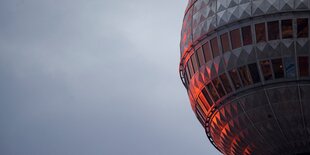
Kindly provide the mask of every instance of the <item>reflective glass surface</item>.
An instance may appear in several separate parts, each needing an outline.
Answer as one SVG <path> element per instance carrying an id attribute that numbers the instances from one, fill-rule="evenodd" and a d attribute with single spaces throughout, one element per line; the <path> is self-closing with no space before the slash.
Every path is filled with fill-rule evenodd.
<path id="1" fill-rule="evenodd" d="M 203 120 L 206 120 L 206 116 L 204 111 L 203 110 L 202 106 L 199 104 L 195 105 L 198 107 L 196 107 L 200 115 L 202 116 Z"/>
<path id="2" fill-rule="evenodd" d="M 219 98 L 215 89 L 212 84 L 213 83 L 209 83 L 207 86 L 208 91 L 209 89 L 210 94 L 212 97 L 214 102 L 216 102 Z"/>
<path id="3" fill-rule="evenodd" d="M 195 71 L 194 73 L 194 68 L 193 68 L 191 59 L 189 59 L 187 63 L 187 66 L 189 70 L 190 76 L 190 78 L 194 75 Z"/>
<path id="4" fill-rule="evenodd" d="M 206 117 L 202 109 L 199 104 L 196 104 L 196 108 L 197 112 L 196 110 L 197 117 L 201 124 L 204 124 L 206 120 Z"/>
<path id="5" fill-rule="evenodd" d="M 230 32 L 230 37 L 232 48 L 233 49 L 235 49 L 241 47 L 241 42 L 240 29 L 236 29 Z"/>
<path id="6" fill-rule="evenodd" d="M 285 39 L 289 38 L 293 38 L 293 24 L 292 19 L 287 19 L 289 20 L 283 20 L 281 21 L 282 33 L 282 38 Z"/>
<path id="7" fill-rule="evenodd" d="M 301 19 L 297 19 L 297 37 L 300 38 L 308 38 L 308 20 L 307 18 L 303 18 Z"/>
<path id="8" fill-rule="evenodd" d="M 273 59 L 272 61 L 272 65 L 274 73 L 275 79 L 282 78 L 284 77 L 284 71 L 283 66 L 282 59 Z"/>
<path id="9" fill-rule="evenodd" d="M 253 82 L 253 83 L 257 83 L 261 82 L 259 74 L 258 68 L 256 63 L 251 63 L 253 64 L 249 64 L 248 66 Z"/>
<path id="10" fill-rule="evenodd" d="M 221 41 L 223 53 L 229 51 L 230 51 L 229 39 L 228 38 L 228 33 L 225 33 L 221 35 Z"/>
<path id="11" fill-rule="evenodd" d="M 211 47 L 213 55 L 214 58 L 220 55 L 219 51 L 220 53 L 219 48 L 217 38 L 213 38 L 210 42 L 211 42 Z"/>
<path id="12" fill-rule="evenodd" d="M 203 112 L 204 116 L 206 116 L 206 115 L 208 111 L 208 110 L 205 106 L 205 105 L 201 99 L 200 98 L 199 96 L 197 99 L 197 102 L 201 108 L 201 109 Z"/>
<path id="13" fill-rule="evenodd" d="M 200 67 L 205 64 L 205 60 L 204 55 L 202 48 L 200 48 L 196 51 L 199 63 L 199 67 Z"/>
<path id="14" fill-rule="evenodd" d="M 225 92 L 221 83 L 219 79 L 217 78 L 216 78 L 212 81 L 213 83 L 213 84 L 217 91 L 220 96 L 221 97 L 225 96 Z"/>
<path id="15" fill-rule="evenodd" d="M 277 21 L 271 21 L 273 22 L 269 22 L 267 23 L 268 29 L 268 40 L 276 40 L 280 38 L 279 33 L 280 35 L 279 26 L 279 22 Z"/>
<path id="16" fill-rule="evenodd" d="M 233 83 L 236 90 L 242 87 L 241 82 L 239 78 L 239 77 L 238 73 L 236 69 L 233 69 L 229 71 L 229 74 L 231 78 Z"/>
<path id="17" fill-rule="evenodd" d="M 238 68 L 239 74 L 244 86 L 247 86 L 252 84 L 252 81 L 250 73 L 247 68 L 247 66 L 243 66 Z"/>
<path id="18" fill-rule="evenodd" d="M 221 76 L 220 74 L 220 78 L 224 87 L 224 89 L 225 89 L 227 93 L 231 93 L 232 91 L 231 84 L 230 86 L 229 79 L 227 77 L 225 73 L 224 72 Z"/>
<path id="19" fill-rule="evenodd" d="M 260 62 L 261 68 L 264 78 L 264 80 L 267 80 L 265 81 L 273 79 L 271 67 L 271 64 L 269 60 L 265 60 Z"/>
<path id="20" fill-rule="evenodd" d="M 195 74 L 198 70 L 198 64 L 195 52 L 191 57 L 192 64 L 193 66 L 194 72 Z"/>
<path id="21" fill-rule="evenodd" d="M 266 40 L 266 32 L 265 23 L 258 23 L 260 24 L 256 24 L 255 27 L 256 37 L 256 41 L 257 43 L 261 42 L 265 42 Z"/>
<path id="22" fill-rule="evenodd" d="M 302 57 L 298 57 L 299 69 L 299 73 L 300 77 L 304 77 L 309 76 L 309 61 L 308 57 L 304 56 L 300 56 Z"/>
<path id="23" fill-rule="evenodd" d="M 285 67 L 285 71 L 287 79 L 288 78 L 292 78 L 296 77 L 296 67 L 295 58 L 293 57 L 287 57 L 283 58 L 283 59 Z"/>
<path id="24" fill-rule="evenodd" d="M 209 42 L 205 43 L 202 47 L 203 47 L 203 50 L 206 62 L 207 62 L 212 59 L 212 56 L 210 48 Z"/>
<path id="25" fill-rule="evenodd" d="M 205 87 L 202 91 L 203 96 L 199 96 L 201 97 L 199 98 L 203 99 L 203 97 L 205 98 L 210 108 L 211 106 L 212 108 L 213 103 Z"/>
<path id="26" fill-rule="evenodd" d="M 246 45 L 252 44 L 253 40 L 252 42 L 252 37 L 251 26 L 245 26 L 247 27 L 242 27 L 241 31 L 242 29 L 242 35 L 243 43 L 244 47 Z"/>
<path id="27" fill-rule="evenodd" d="M 186 73 L 188 81 L 191 79 L 190 70 L 189 72 L 188 64 L 186 67 Z"/>
<path id="28" fill-rule="evenodd" d="M 181 73 L 184 77 L 184 81 L 183 81 L 187 86 L 189 82 L 189 81 L 186 71 L 186 69 L 183 70 L 185 71 Z"/>

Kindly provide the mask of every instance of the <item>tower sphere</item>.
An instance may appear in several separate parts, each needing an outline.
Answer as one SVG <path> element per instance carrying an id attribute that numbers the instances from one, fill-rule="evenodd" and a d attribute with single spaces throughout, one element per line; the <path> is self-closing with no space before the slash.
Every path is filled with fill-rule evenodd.
<path id="1" fill-rule="evenodd" d="M 179 70 L 182 81 L 187 90 L 191 105 L 198 119 L 204 128 L 211 143 L 221 152 L 226 155 L 297 155 L 310 154 L 310 61 L 309 23 L 310 13 L 310 0 L 189 0 L 185 13 L 181 35 L 181 57 Z"/>

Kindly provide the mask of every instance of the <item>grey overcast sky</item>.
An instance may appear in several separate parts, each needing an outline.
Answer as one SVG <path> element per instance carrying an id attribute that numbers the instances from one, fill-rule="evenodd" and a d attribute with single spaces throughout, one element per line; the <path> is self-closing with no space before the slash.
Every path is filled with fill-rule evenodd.
<path id="1" fill-rule="evenodd" d="M 103 0 L 0 0 L 0 151 L 0 155 L 203 155 L 215 155 L 219 154 L 211 145 L 207 139 L 203 130 L 192 112 L 185 89 L 182 85 L 178 73 L 180 32 L 183 16 L 187 1 L 173 0 L 117 0 L 113 1 Z"/>

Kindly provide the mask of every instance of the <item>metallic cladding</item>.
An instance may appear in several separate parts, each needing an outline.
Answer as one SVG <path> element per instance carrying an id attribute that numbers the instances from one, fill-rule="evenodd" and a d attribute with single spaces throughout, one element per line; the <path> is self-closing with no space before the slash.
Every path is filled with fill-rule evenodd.
<path id="1" fill-rule="evenodd" d="M 252 154 L 263 155 L 290 155 L 310 152 L 310 51 L 309 31 L 310 11 L 310 0 L 190 0 L 184 16 L 180 47 L 181 51 L 180 74 L 183 83 L 187 89 L 192 107 L 198 119 L 206 130 L 206 134 L 213 145 L 224 154 L 231 155 L 248 155 Z"/>

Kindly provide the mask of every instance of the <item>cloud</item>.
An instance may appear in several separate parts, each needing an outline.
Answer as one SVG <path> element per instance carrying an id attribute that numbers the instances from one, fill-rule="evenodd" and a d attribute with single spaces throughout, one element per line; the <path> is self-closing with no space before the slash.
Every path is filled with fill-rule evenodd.
<path id="1" fill-rule="evenodd" d="M 191 110 L 185 90 L 182 85 L 178 74 L 179 52 L 179 39 L 182 19 L 186 3 L 175 0 L 169 1 L 151 1 L 147 0 L 117 1 L 48 0 L 44 1 L 32 0 L 6 0 L 0 2 L 0 18 L 1 22 L 0 31 L 0 122 L 2 127 L 0 131 L 0 154 L 13 155 L 71 155 L 122 154 L 137 155 L 206 154 L 218 154 L 208 141 L 202 129 Z"/>

